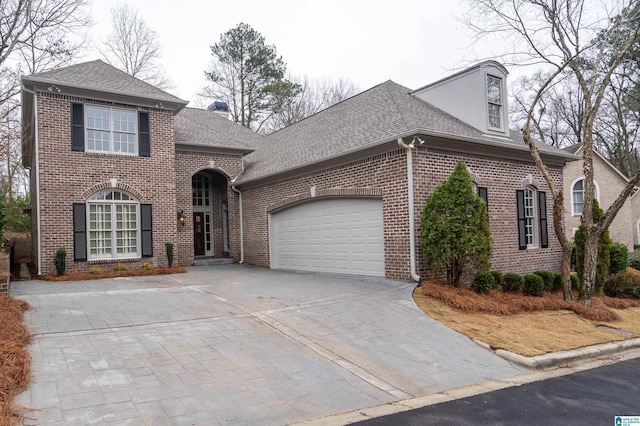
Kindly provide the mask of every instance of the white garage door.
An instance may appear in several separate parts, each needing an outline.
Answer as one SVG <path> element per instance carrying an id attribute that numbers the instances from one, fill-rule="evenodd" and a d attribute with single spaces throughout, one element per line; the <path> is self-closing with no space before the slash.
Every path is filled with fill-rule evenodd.
<path id="1" fill-rule="evenodd" d="M 356 198 L 318 199 L 271 215 L 270 239 L 271 267 L 275 269 L 283 269 L 328 272 L 375 276 L 384 276 L 384 249 L 382 201 L 378 199 Z"/>

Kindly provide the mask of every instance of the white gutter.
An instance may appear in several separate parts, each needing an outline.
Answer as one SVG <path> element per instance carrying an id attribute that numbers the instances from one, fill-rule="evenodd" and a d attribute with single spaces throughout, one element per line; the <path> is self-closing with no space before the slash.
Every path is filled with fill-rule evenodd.
<path id="1" fill-rule="evenodd" d="M 37 98 L 37 94 L 23 85 L 22 90 L 32 94 L 34 97 L 34 139 L 35 161 L 35 175 L 36 197 L 37 232 L 37 248 L 38 252 L 37 257 L 37 274 L 38 276 L 42 275 L 41 270 L 42 261 L 41 238 L 41 221 L 40 208 L 39 165 L 38 128 L 38 117 Z"/>
<path id="2" fill-rule="evenodd" d="M 413 174 L 413 163 L 412 154 L 415 147 L 415 141 L 418 140 L 422 144 L 425 142 L 419 138 L 415 137 L 410 144 L 404 144 L 402 137 L 397 139 L 398 145 L 406 150 L 407 156 L 407 171 L 408 193 L 409 224 L 410 238 L 410 272 L 413 280 L 419 283 L 421 278 L 417 273 L 416 268 L 415 223 L 414 189 Z"/>

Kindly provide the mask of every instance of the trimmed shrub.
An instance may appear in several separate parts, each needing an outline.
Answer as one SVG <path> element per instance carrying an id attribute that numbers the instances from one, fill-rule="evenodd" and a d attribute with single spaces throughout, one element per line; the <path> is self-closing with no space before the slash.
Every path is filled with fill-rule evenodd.
<path id="1" fill-rule="evenodd" d="M 489 294 L 491 290 L 495 287 L 495 282 L 494 275 L 490 272 L 487 271 L 483 272 L 479 272 L 475 274 L 474 279 L 474 285 L 475 289 L 478 293 L 485 294 Z"/>
<path id="2" fill-rule="evenodd" d="M 436 274 L 457 287 L 463 282 L 463 278 L 472 277 L 476 272 L 489 269 L 492 249 L 488 215 L 485 203 L 474 191 L 471 177 L 464 162 L 458 162 L 447 181 L 440 183 L 427 200 L 422 211 L 420 235 L 425 263 Z"/>
<path id="3" fill-rule="evenodd" d="M 580 290 L 580 281 L 579 277 L 575 274 L 570 274 L 570 276 L 571 288 L 575 290 Z"/>
<path id="4" fill-rule="evenodd" d="M 637 270 L 640 270 L 640 258 L 638 257 L 634 257 L 629 259 L 629 266 Z"/>
<path id="5" fill-rule="evenodd" d="M 496 287 L 496 288 L 502 285 L 503 281 L 503 275 L 500 271 L 496 270 L 493 270 L 489 272 L 493 275 L 494 281 L 494 287 Z"/>
<path id="6" fill-rule="evenodd" d="M 520 292 L 524 287 L 524 279 L 521 275 L 514 273 L 508 273 L 503 276 L 503 282 L 502 286 L 504 291 L 513 292 Z"/>
<path id="7" fill-rule="evenodd" d="M 116 263 L 114 266 L 114 271 L 125 271 L 129 270 L 129 267 L 126 265 L 122 263 Z"/>
<path id="8" fill-rule="evenodd" d="M 64 247 L 61 247 L 57 249 L 54 260 L 54 263 L 56 271 L 59 276 L 63 276 L 66 270 L 66 251 Z"/>
<path id="9" fill-rule="evenodd" d="M 140 266 L 140 270 L 141 269 L 149 271 L 153 269 L 153 264 L 149 262 L 145 262 Z"/>
<path id="10" fill-rule="evenodd" d="M 553 287 L 553 282 L 554 276 L 552 272 L 543 270 L 539 270 L 534 272 L 534 274 L 540 276 L 543 281 L 544 289 L 550 291 Z"/>
<path id="11" fill-rule="evenodd" d="M 624 272 L 620 272 L 610 276 L 604 287 L 604 291 L 605 295 L 612 297 L 628 298 L 633 299 L 640 299 L 640 274 L 626 271 Z"/>
<path id="12" fill-rule="evenodd" d="M 561 291 L 562 289 L 562 273 L 560 272 L 556 272 L 552 274 L 554 275 L 553 276 L 552 291 Z"/>
<path id="13" fill-rule="evenodd" d="M 89 269 L 89 273 L 93 275 L 100 275 L 103 273 L 103 269 L 99 267 L 93 267 Z"/>
<path id="14" fill-rule="evenodd" d="M 531 296 L 537 296 L 541 295 L 545 287 L 544 281 L 542 277 L 536 273 L 532 274 L 528 274 L 524 276 L 524 293 Z"/>
<path id="15" fill-rule="evenodd" d="M 173 265 L 174 257 L 174 247 L 173 243 L 167 242 L 165 244 L 168 266 L 170 269 Z"/>
<path id="16" fill-rule="evenodd" d="M 614 274 L 625 271 L 629 265 L 629 256 L 628 249 L 626 245 L 618 242 L 612 242 L 610 248 L 610 261 L 609 274 Z"/>

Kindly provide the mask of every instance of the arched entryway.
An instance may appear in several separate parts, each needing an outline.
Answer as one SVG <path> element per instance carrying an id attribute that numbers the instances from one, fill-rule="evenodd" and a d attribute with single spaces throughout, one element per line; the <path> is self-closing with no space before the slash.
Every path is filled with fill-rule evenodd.
<path id="1" fill-rule="evenodd" d="M 192 176 L 192 196 L 194 257 L 229 257 L 229 228 L 228 205 L 228 177 L 214 170 L 203 170 Z"/>

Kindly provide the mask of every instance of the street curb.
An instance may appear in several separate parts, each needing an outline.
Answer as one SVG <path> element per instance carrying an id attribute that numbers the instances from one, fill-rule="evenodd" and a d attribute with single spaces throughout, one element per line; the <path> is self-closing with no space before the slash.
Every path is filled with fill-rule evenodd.
<path id="1" fill-rule="evenodd" d="M 532 369 L 544 369 L 564 365 L 572 362 L 596 358 L 607 355 L 616 354 L 633 349 L 640 349 L 640 338 L 631 339 L 589 346 L 571 350 L 555 352 L 532 357 L 528 357 L 501 349 L 495 349 L 484 343 L 473 339 L 476 343 L 492 351 L 497 355 L 515 364 Z"/>

